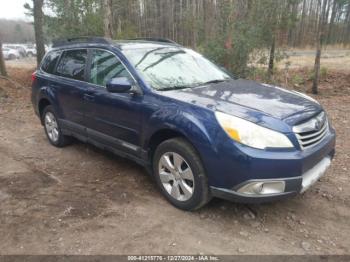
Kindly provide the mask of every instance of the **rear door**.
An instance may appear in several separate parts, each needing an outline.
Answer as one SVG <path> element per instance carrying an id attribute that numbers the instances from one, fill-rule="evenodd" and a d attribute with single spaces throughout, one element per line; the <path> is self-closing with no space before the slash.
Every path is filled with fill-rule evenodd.
<path id="1" fill-rule="evenodd" d="M 86 82 L 87 50 L 85 49 L 74 49 L 70 50 L 64 51 L 56 68 L 55 74 L 57 77 L 55 81 L 51 81 L 51 88 L 56 91 L 56 96 L 63 119 L 61 119 L 63 126 L 77 132 L 85 134 L 84 121 L 84 95 L 88 86 Z"/>

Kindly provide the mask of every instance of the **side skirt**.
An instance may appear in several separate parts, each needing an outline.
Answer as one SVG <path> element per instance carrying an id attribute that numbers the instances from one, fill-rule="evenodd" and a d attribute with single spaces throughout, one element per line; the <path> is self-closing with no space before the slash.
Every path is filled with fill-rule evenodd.
<path id="1" fill-rule="evenodd" d="M 64 135 L 71 136 L 85 143 L 91 144 L 103 150 L 106 150 L 121 157 L 129 159 L 144 167 L 149 171 L 151 170 L 151 165 L 148 159 L 148 152 L 139 147 L 115 138 L 109 136 L 102 133 L 65 120 L 60 120 L 61 130 Z"/>

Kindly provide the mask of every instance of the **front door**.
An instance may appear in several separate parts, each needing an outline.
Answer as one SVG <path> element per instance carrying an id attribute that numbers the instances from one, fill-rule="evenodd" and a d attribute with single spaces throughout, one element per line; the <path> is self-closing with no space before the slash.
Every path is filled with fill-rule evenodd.
<path id="1" fill-rule="evenodd" d="M 133 154 L 139 154 L 140 144 L 139 140 L 141 129 L 141 116 L 142 96 L 126 93 L 109 93 L 106 89 L 106 84 L 110 79 L 118 77 L 127 77 L 132 81 L 134 81 L 131 75 L 117 57 L 112 53 L 108 51 L 97 49 L 91 49 L 91 66 L 88 75 L 88 81 L 90 85 L 88 96 L 85 100 L 85 121 L 89 136 L 98 141 L 113 147 L 127 152 Z"/>

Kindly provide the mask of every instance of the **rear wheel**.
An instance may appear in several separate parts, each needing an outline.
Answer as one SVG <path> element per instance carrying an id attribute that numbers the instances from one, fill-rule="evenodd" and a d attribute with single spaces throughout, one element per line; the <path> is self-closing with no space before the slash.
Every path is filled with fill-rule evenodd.
<path id="1" fill-rule="evenodd" d="M 156 150 L 153 160 L 153 170 L 156 181 L 166 199 L 175 206 L 184 210 L 194 210 L 199 208 L 206 204 L 210 199 L 207 178 L 201 161 L 195 149 L 185 140 L 181 138 L 174 138 L 166 141 L 160 144 Z"/>
<path id="2" fill-rule="evenodd" d="M 55 113 L 52 106 L 48 105 L 50 106 L 45 107 L 45 108 L 42 115 L 42 121 L 44 124 L 45 132 L 48 139 L 51 144 L 57 147 L 63 147 L 67 145 L 71 142 L 71 138 L 67 136 L 63 135 L 58 121 Z"/>

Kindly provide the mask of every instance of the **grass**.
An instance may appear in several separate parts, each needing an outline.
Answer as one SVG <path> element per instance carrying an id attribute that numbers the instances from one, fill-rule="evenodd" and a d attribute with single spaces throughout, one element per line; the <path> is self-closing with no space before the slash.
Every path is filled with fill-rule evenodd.
<path id="1" fill-rule="evenodd" d="M 350 51 L 349 53 L 342 57 L 325 57 L 321 58 L 321 72 L 323 68 L 327 69 L 323 72 L 327 73 L 329 69 L 330 70 L 334 70 L 343 72 L 348 73 L 350 73 Z M 285 68 L 285 64 L 288 63 L 290 64 L 289 68 L 295 69 L 300 68 L 307 68 L 312 69 L 314 66 L 315 58 L 316 57 L 308 55 L 304 55 L 306 56 L 292 56 L 277 63 L 277 67 L 281 69 Z"/>

